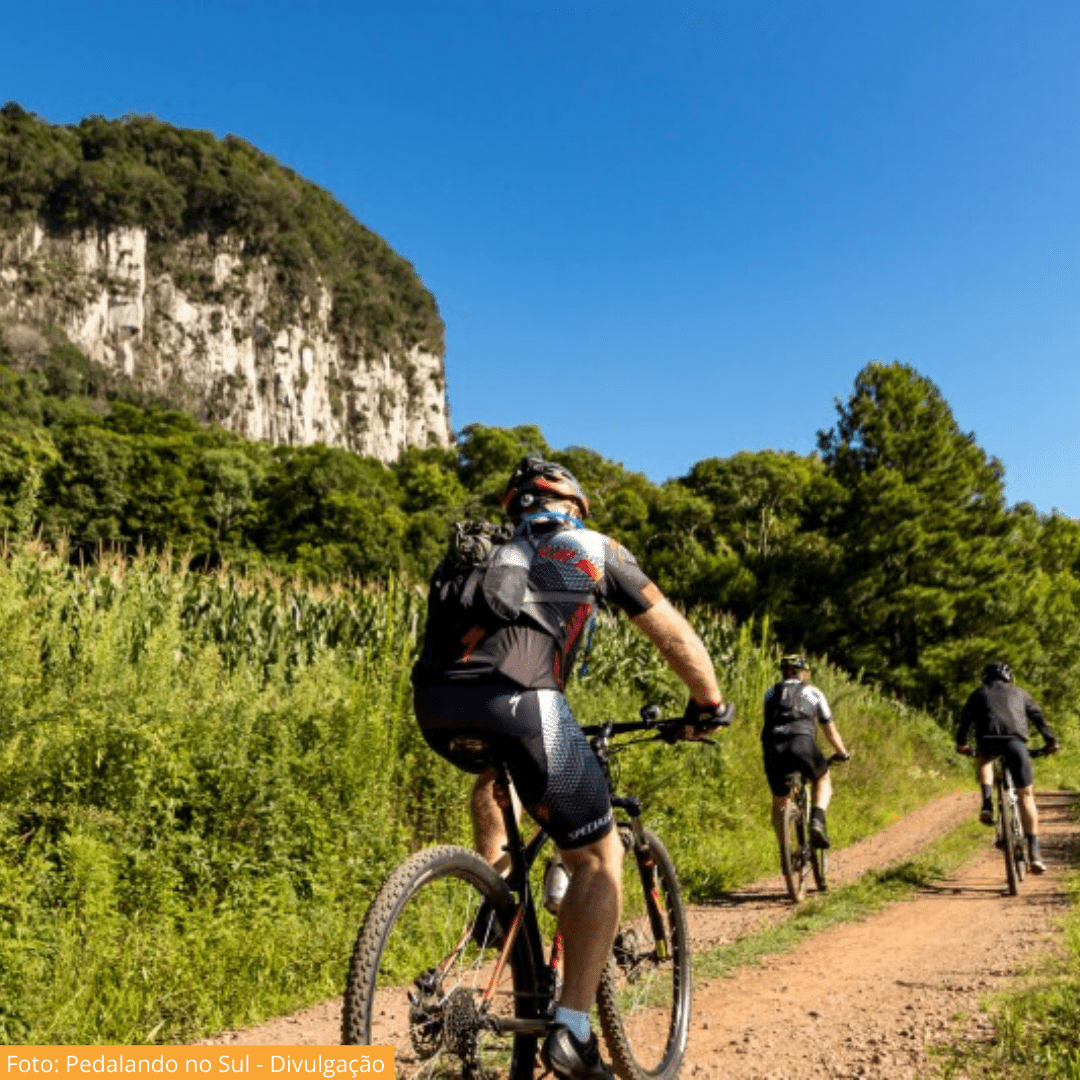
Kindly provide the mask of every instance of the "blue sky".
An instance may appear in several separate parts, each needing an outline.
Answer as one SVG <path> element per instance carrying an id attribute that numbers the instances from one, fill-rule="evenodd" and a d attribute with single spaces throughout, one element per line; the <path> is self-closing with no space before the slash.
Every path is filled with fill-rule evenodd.
<path id="1" fill-rule="evenodd" d="M 871 0 L 683 3 L 658 0 L 459 0 L 316 2 L 99 3 L 21 4 L 5 11 L 0 93 L 53 122 L 72 123 L 89 114 L 151 113 L 177 125 L 237 133 L 329 190 L 410 261 L 437 297 L 447 328 L 447 373 L 453 425 L 539 423 L 552 446 L 586 445 L 660 481 L 704 458 L 764 447 L 809 452 L 862 365 L 873 359 L 906 361 L 937 382 L 962 426 L 1007 467 L 1008 498 L 1080 517 L 1080 355 L 1080 3 Z"/>

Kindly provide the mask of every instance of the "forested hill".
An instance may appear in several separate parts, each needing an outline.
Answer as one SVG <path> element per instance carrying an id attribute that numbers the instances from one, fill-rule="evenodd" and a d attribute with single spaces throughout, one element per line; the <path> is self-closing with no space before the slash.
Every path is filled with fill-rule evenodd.
<path id="1" fill-rule="evenodd" d="M 271 567 L 318 580 L 424 579 L 442 553 L 449 523 L 465 517 L 499 517 L 498 499 L 510 469 L 524 453 L 540 452 L 573 468 L 592 496 L 596 527 L 619 537 L 677 602 L 729 610 L 742 620 L 767 616 L 784 646 L 823 654 L 914 702 L 955 710 L 985 661 L 1004 657 L 1052 713 L 1074 713 L 1080 690 L 1080 523 L 1062 515 L 1042 516 L 1029 505 L 1005 506 L 1002 467 L 960 429 L 936 386 L 908 366 L 874 363 L 861 370 L 832 430 L 819 433 L 819 452 L 810 456 L 762 451 L 700 461 L 684 477 L 658 485 L 589 449 L 552 450 L 537 427 L 468 427 L 455 448 L 409 448 L 391 466 L 328 446 L 276 447 L 198 423 L 187 415 L 117 400 L 108 405 L 90 396 L 96 368 L 69 345 L 57 344 L 38 375 L 0 369 L 0 514 L 8 531 L 40 530 L 48 542 L 66 540 L 80 557 L 92 557 L 100 544 L 188 552 L 197 566 Z"/>
<path id="2" fill-rule="evenodd" d="M 245 435 L 278 444 L 326 443 L 392 461 L 405 446 L 451 443 L 443 360 L 443 325 L 434 299 L 409 263 L 326 192 L 237 137 L 175 128 L 152 117 L 89 118 L 71 127 L 52 125 L 10 102 L 0 109 L 0 325 L 21 368 L 40 367 L 49 337 L 60 331 L 99 367 L 98 378 L 112 393 L 133 391 Z"/>
<path id="3" fill-rule="evenodd" d="M 334 328 L 387 350 L 420 345 L 437 354 L 443 352 L 443 326 L 434 300 L 409 264 L 325 191 L 233 134 L 219 140 L 209 132 L 177 128 L 152 117 L 133 116 L 113 121 L 94 115 L 73 126 L 52 125 L 10 101 L 0 112 L 0 233 L 13 234 L 19 227 L 37 223 L 58 234 L 139 226 L 148 232 L 152 268 L 169 269 L 176 243 L 195 237 L 240 239 L 248 256 L 267 255 L 278 274 L 283 303 L 301 304 L 305 297 L 315 302 L 321 284 L 332 294 Z"/>

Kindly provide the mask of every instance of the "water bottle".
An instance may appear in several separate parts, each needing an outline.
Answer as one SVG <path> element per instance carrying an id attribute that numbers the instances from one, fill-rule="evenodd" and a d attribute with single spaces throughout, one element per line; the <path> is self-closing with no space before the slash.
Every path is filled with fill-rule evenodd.
<path id="1" fill-rule="evenodd" d="M 543 903 L 547 910 L 553 914 L 557 914 L 561 903 L 569 884 L 569 874 L 561 859 L 556 856 L 548 860 L 545 868 L 543 886 Z"/>

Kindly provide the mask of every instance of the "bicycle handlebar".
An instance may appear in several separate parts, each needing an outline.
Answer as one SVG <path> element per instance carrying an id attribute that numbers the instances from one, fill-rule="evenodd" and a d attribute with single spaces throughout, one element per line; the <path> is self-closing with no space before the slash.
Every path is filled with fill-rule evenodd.
<path id="1" fill-rule="evenodd" d="M 652 730 L 658 731 L 656 738 L 671 743 L 679 741 L 682 731 L 689 726 L 703 732 L 719 727 L 729 727 L 734 717 L 734 707 L 730 706 L 720 717 L 710 718 L 697 724 L 689 724 L 684 717 L 665 718 L 661 720 L 659 707 L 655 705 L 648 705 L 641 708 L 640 713 L 641 719 L 637 721 L 617 722 L 612 721 L 598 725 L 583 725 L 581 729 L 586 736 L 599 736 L 610 737 Z"/>
<path id="2" fill-rule="evenodd" d="M 1029 751 L 1029 757 L 1033 759 L 1050 755 L 1060 750 L 1060 745 L 1056 742 L 1052 743 L 1046 743 L 1040 747 Z M 956 747 L 956 752 L 963 756 L 973 757 L 977 754 L 970 746 L 966 745 Z"/>

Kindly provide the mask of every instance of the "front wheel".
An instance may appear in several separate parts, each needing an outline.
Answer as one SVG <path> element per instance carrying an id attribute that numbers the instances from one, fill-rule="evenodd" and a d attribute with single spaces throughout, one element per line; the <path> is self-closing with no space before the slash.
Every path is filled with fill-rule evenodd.
<path id="1" fill-rule="evenodd" d="M 797 903 L 804 897 L 806 869 L 804 854 L 805 837 L 805 826 L 799 806 L 795 800 L 790 800 L 785 810 L 780 841 L 782 869 L 789 896 L 793 903 Z"/>
<path id="2" fill-rule="evenodd" d="M 640 844 L 629 827 L 619 826 L 626 852 L 623 867 L 623 909 L 613 949 L 598 988 L 597 1003 L 602 1029 L 616 1074 L 624 1080 L 673 1080 L 678 1075 L 686 1049 L 690 1016 L 691 982 L 691 956 L 686 914 L 673 862 L 658 837 L 649 830 L 642 830 Z"/>
<path id="3" fill-rule="evenodd" d="M 823 893 L 827 891 L 828 860 L 828 851 L 811 846 L 810 851 L 811 866 L 817 891 Z"/>
<path id="4" fill-rule="evenodd" d="M 507 963 L 500 963 L 504 927 L 511 926 L 514 904 L 506 884 L 486 862 L 462 847 L 442 846 L 417 852 L 390 875 L 369 909 L 356 942 L 348 972 L 342 1015 L 343 1044 L 388 1045 L 394 1048 L 396 1078 L 436 1077 L 475 1080 L 497 1074 L 515 1080 L 531 1080 L 535 1068 L 536 1036 L 500 1036 L 493 1031 L 499 1018 L 533 1016 L 538 1006 L 534 970 L 526 934 L 517 933 Z"/>

